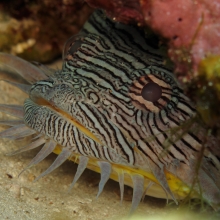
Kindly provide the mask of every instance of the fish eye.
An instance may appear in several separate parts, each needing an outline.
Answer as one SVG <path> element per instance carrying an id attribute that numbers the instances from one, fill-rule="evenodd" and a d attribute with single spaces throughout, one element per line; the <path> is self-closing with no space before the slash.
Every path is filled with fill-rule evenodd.
<path id="1" fill-rule="evenodd" d="M 75 35 L 68 39 L 66 42 L 64 46 L 63 53 L 63 60 L 64 60 L 67 54 L 67 53 L 74 54 L 74 52 L 76 52 L 79 47 L 80 49 L 80 47 L 83 42 L 84 37 L 85 39 L 85 35 L 81 34 L 77 34 L 79 35 Z"/>
<path id="2" fill-rule="evenodd" d="M 149 83 L 148 83 L 142 88 L 141 95 L 144 99 L 151 102 L 156 102 L 159 98 L 160 100 L 160 98 L 162 94 L 162 90 L 160 86 L 157 83 L 151 82 Z"/>

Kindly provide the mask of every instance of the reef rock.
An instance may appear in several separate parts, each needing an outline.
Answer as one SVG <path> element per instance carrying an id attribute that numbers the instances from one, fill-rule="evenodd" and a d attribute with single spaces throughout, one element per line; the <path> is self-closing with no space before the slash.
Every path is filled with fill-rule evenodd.
<path id="1" fill-rule="evenodd" d="M 176 65 L 176 71 L 182 73 L 193 70 L 196 75 L 200 61 L 211 55 L 216 55 L 220 53 L 220 0 L 200 0 L 196 1 L 190 0 L 131 0 L 120 0 L 122 1 L 115 0 L 111 1 L 95 0 L 85 0 L 93 7 L 97 7 L 105 9 L 108 15 L 114 19 L 126 23 L 136 23 L 141 26 L 150 26 L 151 28 L 169 41 L 169 55 Z"/>
<path id="2" fill-rule="evenodd" d="M 88 5 L 78 1 L 72 0 L 59 0 L 55 1 L 49 0 L 33 0 L 29 1 L 21 0 L 14 0 L 10 1 L 0 1 L 0 51 L 19 56 L 27 60 L 43 62 L 49 62 L 61 55 L 64 44 L 68 38 L 77 33 L 78 33 L 92 11 L 88 6 Z"/>

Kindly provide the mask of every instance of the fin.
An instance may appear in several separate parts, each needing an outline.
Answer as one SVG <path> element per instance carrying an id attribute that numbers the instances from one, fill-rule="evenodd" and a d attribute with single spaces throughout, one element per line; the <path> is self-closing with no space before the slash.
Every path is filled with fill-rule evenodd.
<path id="1" fill-rule="evenodd" d="M 12 156 L 22 152 L 30 150 L 38 147 L 45 143 L 45 141 L 46 141 L 44 137 L 40 138 L 24 147 L 21 148 L 17 150 L 10 153 L 6 154 L 8 156 Z"/>
<path id="2" fill-rule="evenodd" d="M 41 178 L 42 177 L 48 174 L 54 170 L 58 167 L 68 159 L 72 153 L 69 149 L 65 148 L 63 148 L 61 153 L 58 155 L 56 159 L 49 168 L 38 176 L 34 181 L 35 182 Z"/>
<path id="3" fill-rule="evenodd" d="M 0 132 L 0 138 L 9 138 L 14 139 L 12 138 L 20 135 L 18 134 L 23 134 L 21 133 L 28 131 L 33 131 L 33 130 L 29 128 L 24 124 L 20 124 L 18 125 L 17 125 L 8 129 L 4 130 L 5 131 Z"/>
<path id="4" fill-rule="evenodd" d="M 170 195 L 173 200 L 177 205 L 178 203 L 175 197 L 170 189 L 165 175 L 164 168 L 164 164 L 161 163 L 157 164 L 149 157 L 149 160 L 147 160 L 149 166 L 153 174 L 161 186 L 164 190 L 167 195 Z M 145 148 L 145 144 L 140 141 L 139 143 L 141 147 Z"/>
<path id="5" fill-rule="evenodd" d="M 194 187 L 195 190 L 201 195 L 202 195 L 202 198 L 210 204 L 216 212 L 220 212 L 220 189 L 218 183 L 219 185 L 219 174 L 216 178 L 213 182 L 213 178 L 208 175 L 212 173 L 212 168 L 211 170 L 209 166 L 209 173 L 205 172 L 204 170 L 200 169 L 198 177 L 198 183 L 197 181 L 198 186 Z M 219 173 L 219 169 L 217 172 Z M 197 175 L 196 173 L 195 175 Z"/>
<path id="6" fill-rule="evenodd" d="M 99 183 L 99 188 L 98 193 L 96 197 L 97 199 L 101 193 L 102 192 L 105 185 L 110 176 L 111 172 L 111 164 L 109 162 L 99 161 L 98 163 L 100 167 L 101 171 L 101 179 Z"/>
<path id="7" fill-rule="evenodd" d="M 24 121 L 22 120 L 0 120 L 0 123 L 1 125 L 14 126 L 22 124 L 24 124 Z"/>
<path id="8" fill-rule="evenodd" d="M 19 118 L 23 119 L 24 113 L 23 106 L 17 105 L 12 105 L 0 104 L 0 112 L 3 112 L 9 115 Z"/>
<path id="9" fill-rule="evenodd" d="M 0 70 L 4 72 L 11 72 L 19 74 L 23 78 L 27 81 L 32 84 L 40 80 L 44 80 L 48 78 L 41 70 L 32 64 L 18 57 L 8 54 L 4 53 L 0 53 Z"/>
<path id="10" fill-rule="evenodd" d="M 130 177 L 132 177 L 133 185 L 133 191 L 132 204 L 131 208 L 130 213 L 131 214 L 135 211 L 141 200 L 144 192 L 144 178 L 143 176 L 138 174 L 135 174 Z"/>
<path id="11" fill-rule="evenodd" d="M 51 153 L 52 153 L 56 146 L 57 145 L 56 142 L 52 141 L 50 141 L 46 143 L 45 144 L 38 154 L 34 157 L 28 166 L 30 165 L 31 166 L 35 165 L 40 162 L 44 159 Z"/>
<path id="12" fill-rule="evenodd" d="M 164 169 L 163 168 L 159 169 L 161 168 L 157 168 L 152 170 L 154 175 L 160 184 L 163 189 L 165 190 L 166 194 L 170 195 L 175 203 L 176 203 L 177 206 L 178 204 L 178 203 L 175 197 L 170 189 L 168 184 L 167 181 L 164 171 Z"/>
<path id="13" fill-rule="evenodd" d="M 70 186 L 68 191 L 70 192 L 70 191 L 73 187 L 82 174 L 86 168 L 88 163 L 88 159 L 89 161 L 88 157 L 82 156 L 79 157 L 79 162 L 76 173 L 74 177 L 73 181 Z"/>
<path id="14" fill-rule="evenodd" d="M 121 204 L 122 204 L 124 193 L 124 175 L 123 171 L 119 172 L 118 173 L 118 180 L 120 189 L 120 193 L 121 201 L 120 200 Z"/>
<path id="15" fill-rule="evenodd" d="M 36 133 L 36 131 L 31 129 L 29 129 L 27 130 L 22 132 L 18 134 L 8 137 L 7 138 L 11 140 L 15 140 L 22 139 L 28 136 L 32 135 Z"/>
<path id="16" fill-rule="evenodd" d="M 17 83 L 6 80 L 1 80 L 8 83 L 18 88 L 22 91 L 26 93 L 27 94 L 29 94 L 29 92 L 31 88 L 31 86 L 29 85 Z"/>
<path id="17" fill-rule="evenodd" d="M 154 185 L 154 182 L 150 181 L 145 190 L 144 191 L 142 198 L 141 202 L 142 201 L 144 201 L 145 195 L 146 195 L 148 190 L 149 190 L 152 185 Z"/>
<path id="18" fill-rule="evenodd" d="M 39 134 L 32 138 L 32 140 L 33 140 L 37 139 L 43 136 L 42 135 L 40 132 Z"/>
<path id="19" fill-rule="evenodd" d="M 20 176 L 24 171 L 37 164 L 47 157 L 50 153 L 52 153 L 56 146 L 56 143 L 53 141 L 48 141 L 50 142 L 46 142 L 42 148 L 38 153 L 31 161 L 27 166 L 27 167 L 22 170 L 18 176 Z"/>

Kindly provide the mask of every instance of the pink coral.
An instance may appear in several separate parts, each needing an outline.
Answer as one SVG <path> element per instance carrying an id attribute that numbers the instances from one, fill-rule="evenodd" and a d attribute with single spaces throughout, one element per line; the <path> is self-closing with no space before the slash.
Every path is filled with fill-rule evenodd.
<path id="1" fill-rule="evenodd" d="M 115 0 L 111 1 L 95 0 L 87 0 L 88 3 L 93 6 L 102 8 L 106 10 L 107 14 L 119 21 L 127 23 L 137 22 L 140 25 L 149 25 L 150 27 L 161 35 L 169 40 L 169 55 L 176 65 L 176 71 L 183 73 L 190 71 L 192 68 L 196 74 L 200 61 L 210 55 L 216 55 L 220 53 L 220 0 L 175 0 L 120 0 L 122 1 Z"/>

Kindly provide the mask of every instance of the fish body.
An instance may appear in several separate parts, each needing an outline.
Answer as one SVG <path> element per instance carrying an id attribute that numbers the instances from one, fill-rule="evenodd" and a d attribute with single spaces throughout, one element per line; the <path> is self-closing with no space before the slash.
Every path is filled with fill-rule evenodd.
<path id="1" fill-rule="evenodd" d="M 37 67 L 30 64 L 22 63 L 32 70 L 28 73 L 21 67 L 19 73 L 32 84 L 31 86 L 15 84 L 30 95 L 25 101 L 23 107 L 6 105 L 1 105 L 0 110 L 20 118 L 22 123 L 11 122 L 9 129 L 0 133 L 0 137 L 10 138 L 14 139 L 36 134 L 37 138 L 32 141 L 29 146 L 16 152 L 27 150 L 43 145 L 42 149 L 26 168 L 37 164 L 52 152 L 58 153 L 58 157 L 50 167 L 36 179 L 49 173 L 59 166 L 67 159 L 71 159 L 79 163 L 78 168 L 71 186 L 72 187 L 87 167 L 101 174 L 98 197 L 102 191 L 107 180 L 111 178 L 119 182 L 121 193 L 121 199 L 123 199 L 124 184 L 133 186 L 132 212 L 136 208 L 144 194 L 162 198 L 172 198 L 175 202 L 188 196 L 193 197 L 201 197 L 216 209 L 220 208 L 220 156 L 214 137 L 212 142 L 207 142 L 207 130 L 198 123 L 198 116 L 194 106 L 184 94 L 172 72 L 164 63 L 164 58 L 158 48 L 149 44 L 143 31 L 136 27 L 126 25 L 109 20 L 101 11 L 96 11 L 87 22 L 79 34 L 69 39 L 66 44 L 64 50 L 62 70 L 52 72 L 41 66 Z M 11 67 L 22 61 L 16 58 L 2 54 L 1 59 Z M 13 65 L 11 60 L 15 60 Z"/>

